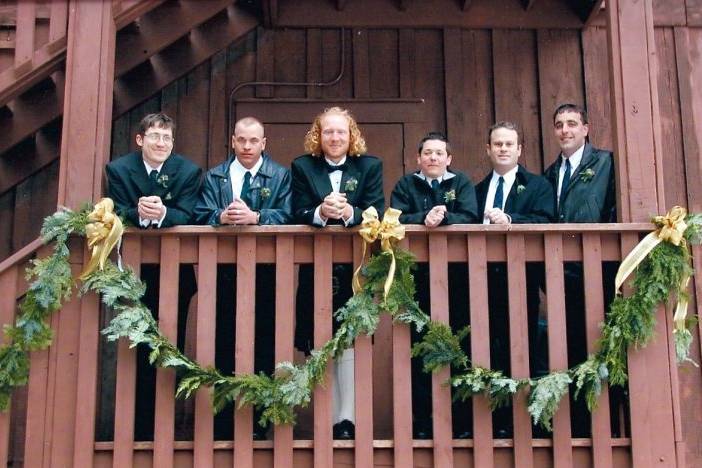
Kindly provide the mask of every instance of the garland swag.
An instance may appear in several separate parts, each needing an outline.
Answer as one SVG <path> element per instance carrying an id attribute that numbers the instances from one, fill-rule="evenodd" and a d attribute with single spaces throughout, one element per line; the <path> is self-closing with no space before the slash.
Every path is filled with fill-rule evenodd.
<path id="1" fill-rule="evenodd" d="M 393 245 L 372 256 L 359 271 L 365 282 L 355 284 L 356 294 L 333 315 L 341 324 L 334 337 L 313 353 L 303 365 L 279 362 L 273 375 L 257 374 L 224 375 L 212 367 L 203 367 L 182 353 L 162 335 L 150 311 L 140 301 L 146 287 L 130 269 L 121 269 L 108 259 L 102 267 L 84 275 L 78 293 L 82 295 L 92 291 L 100 295 L 104 304 L 117 314 L 102 332 L 111 342 L 123 337 L 129 339 L 132 347 L 142 343 L 151 349 L 150 362 L 156 366 L 173 369 L 182 376 L 175 396 L 188 398 L 202 386 L 211 388 L 214 412 L 236 401 L 239 406 L 252 405 L 262 410 L 260 423 L 289 424 L 295 423 L 295 408 L 309 404 L 314 387 L 322 383 L 329 360 L 352 346 L 356 336 L 374 334 L 381 313 L 389 313 L 394 321 L 414 326 L 417 331 L 426 330 L 421 341 L 413 346 L 412 355 L 421 357 L 426 373 L 452 365 L 453 375 L 450 381 L 456 398 L 466 399 L 484 393 L 493 408 L 505 403 L 522 388 L 529 388 L 528 410 L 533 420 L 548 429 L 560 401 L 574 381 L 577 397 L 584 397 L 590 410 L 594 407 L 605 382 L 620 386 L 627 381 L 626 354 L 629 347 L 644 347 L 653 336 L 656 306 L 674 296 L 679 300 L 674 339 L 678 362 L 690 361 L 689 352 L 692 336 L 689 327 L 694 320 L 679 313 L 683 303 L 686 309 L 686 284 L 691 272 L 688 244 L 699 244 L 702 239 L 702 214 L 685 215 L 684 211 L 677 228 L 680 235 L 677 244 L 669 240 L 658 243 L 639 260 L 630 297 L 616 296 L 606 316 L 597 352 L 575 367 L 532 379 L 513 379 L 498 371 L 473 365 L 460 346 L 469 329 L 454 334 L 448 325 L 430 320 L 414 300 L 415 287 L 412 272 L 415 262 L 412 254 Z M 6 325 L 5 332 L 9 344 L 0 347 L 0 410 L 8 408 L 13 389 L 27 383 L 29 371 L 29 352 L 48 348 L 53 335 L 47 320 L 70 296 L 75 285 L 68 260 L 68 238 L 72 235 L 86 236 L 92 206 L 78 211 L 62 210 L 45 219 L 41 234 L 46 243 L 54 242 L 54 252 L 46 258 L 33 260 L 26 277 L 33 280 L 20 306 L 20 314 L 14 325 Z M 654 221 L 660 233 L 669 217 L 657 217 Z M 389 270 L 395 264 L 394 283 L 386 290 Z"/>

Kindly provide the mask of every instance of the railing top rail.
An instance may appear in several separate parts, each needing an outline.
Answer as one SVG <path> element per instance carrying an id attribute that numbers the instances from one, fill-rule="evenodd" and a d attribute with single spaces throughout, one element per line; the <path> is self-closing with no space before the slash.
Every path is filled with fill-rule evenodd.
<path id="1" fill-rule="evenodd" d="M 500 233 L 509 232 L 538 234 L 555 232 L 573 234 L 590 233 L 646 232 L 653 231 L 653 226 L 649 223 L 570 224 L 529 224 L 495 225 L 471 224 L 445 226 L 431 229 L 420 225 L 405 225 L 405 232 L 410 233 L 468 233 L 475 232 L 488 233 L 493 232 Z M 154 230 L 146 230 L 134 228 L 127 228 L 126 235 L 143 236 L 147 237 L 168 235 L 193 236 L 212 234 L 227 236 L 232 236 L 240 234 L 258 234 L 262 235 L 297 234 L 354 235 L 360 228 L 349 229 L 339 226 L 330 226 L 323 229 L 304 225 L 246 226 L 204 226 L 190 225 Z"/>
<path id="2" fill-rule="evenodd" d="M 0 274 L 16 264 L 23 262 L 44 244 L 41 238 L 37 238 L 16 252 L 12 255 L 1 262 L 0 263 Z"/>

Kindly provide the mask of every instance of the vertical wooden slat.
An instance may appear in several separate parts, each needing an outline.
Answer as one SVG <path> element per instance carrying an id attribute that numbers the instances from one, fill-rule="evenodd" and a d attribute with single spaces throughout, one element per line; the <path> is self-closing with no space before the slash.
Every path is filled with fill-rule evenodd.
<path id="1" fill-rule="evenodd" d="M 413 29 L 404 28 L 399 31 L 398 45 L 399 49 L 399 76 L 400 98 L 406 98 L 414 97 L 414 90 L 415 52 L 415 34 Z"/>
<path id="2" fill-rule="evenodd" d="M 136 392 L 136 348 L 130 348 L 128 339 L 121 339 L 118 343 L 116 377 L 116 387 L 114 441 L 114 449 L 113 468 L 130 468 L 133 463 L 133 451 L 135 396 Z M 122 250 L 124 263 L 131 268 L 136 276 L 140 277 L 141 263 L 141 237 L 132 235 L 125 236 Z"/>
<path id="3" fill-rule="evenodd" d="M 392 381 L 393 401 L 393 419 L 394 457 L 395 467 L 413 467 L 412 427 L 411 360 L 410 354 L 411 344 L 410 329 L 408 325 L 394 322 L 393 327 L 392 359 L 393 371 Z M 410 244 L 407 237 L 400 242 L 401 248 L 408 249 Z"/>
<path id="4" fill-rule="evenodd" d="M 529 377 L 529 361 L 528 326 L 526 300 L 525 243 L 523 234 L 508 234 L 507 239 L 507 251 L 509 315 L 510 355 L 511 377 L 517 379 Z M 530 417 L 527 411 L 526 396 L 525 390 L 521 390 L 513 399 L 514 439 L 514 460 L 516 468 L 531 468 L 533 464 L 533 457 L 531 441 L 532 434 Z"/>
<path id="5" fill-rule="evenodd" d="M 588 353 L 593 353 L 597 350 L 596 342 L 600 335 L 600 325 L 604 320 L 604 309 L 601 254 L 601 244 L 599 235 L 595 233 L 583 233 L 583 257 L 584 281 L 586 316 L 586 337 L 588 349 Z M 597 407 L 592 415 L 592 431 L 593 459 L 596 467 L 612 467 L 612 453 L 610 445 L 610 430 L 609 395 L 605 388 L 600 394 Z"/>
<path id="6" fill-rule="evenodd" d="M 68 0 L 52 0 L 51 7 L 49 31 L 49 44 L 53 43 L 58 40 L 66 36 L 67 30 L 68 6 Z"/>
<path id="7" fill-rule="evenodd" d="M 474 365 L 490 368 L 490 345 L 488 337 L 490 336 L 488 299 L 487 266 L 487 250 L 485 234 L 475 234 L 468 235 L 467 244 L 469 267 L 468 273 L 470 304 L 471 343 L 471 357 Z M 473 396 L 473 419 L 474 461 L 473 465 L 477 467 L 492 468 L 494 462 L 493 453 L 492 415 L 487 398 L 483 395 Z"/>
<path id="8" fill-rule="evenodd" d="M 631 421 L 632 461 L 634 466 L 649 466 L 652 461 L 657 461 L 657 466 L 676 466 L 673 416 L 667 341 L 670 337 L 666 334 L 665 321 L 660 319 L 660 314 L 665 313 L 661 305 L 655 312 L 657 317 L 654 338 L 644 347 L 634 350 L 630 349 L 628 355 L 629 385 L 629 394 Z M 624 233 L 621 240 L 622 252 L 627 254 L 638 243 L 637 233 Z"/>
<path id="9" fill-rule="evenodd" d="M 198 284 L 204 286 L 198 291 L 197 310 L 196 345 L 196 359 L 202 366 L 213 366 L 215 362 L 215 339 L 217 267 L 217 236 L 200 236 L 198 246 Z M 194 466 L 213 466 L 214 459 L 213 444 L 213 415 L 211 401 L 211 388 L 201 388 L 195 396 L 194 445 Z"/>
<path id="10" fill-rule="evenodd" d="M 353 29 L 352 40 L 353 54 L 354 98 L 370 98 L 370 86 L 369 79 L 370 75 L 369 64 L 369 47 L 368 30 L 364 29 Z"/>
<path id="11" fill-rule="evenodd" d="M 443 32 L 444 66 L 445 70 L 444 75 L 446 120 L 447 136 L 450 140 L 452 151 L 459 156 L 465 154 L 466 135 L 464 131 L 466 114 L 464 106 L 465 104 L 463 66 L 462 34 L 460 28 L 445 28 Z"/>
<path id="12" fill-rule="evenodd" d="M 295 299 L 294 294 L 295 273 L 294 262 L 294 237 L 290 235 L 279 235 L 276 239 L 276 297 L 275 302 L 276 306 L 275 329 L 275 362 L 292 362 L 293 356 Z M 274 466 L 285 466 L 290 463 L 293 458 L 293 427 L 289 425 L 279 425 L 274 427 L 274 449 L 273 456 Z"/>
<path id="13" fill-rule="evenodd" d="M 160 262 L 159 313 L 159 328 L 166 338 L 174 345 L 177 341 L 177 333 L 180 245 L 179 237 L 163 235 L 161 239 Z M 156 383 L 153 466 L 157 468 L 163 468 L 172 467 L 174 462 L 174 404 L 175 372 L 171 369 L 158 368 L 156 374 Z"/>
<path id="14" fill-rule="evenodd" d="M 17 72 L 22 73 L 31 68 L 33 53 L 34 55 L 35 33 L 35 21 L 36 5 L 34 0 L 18 1 L 17 8 L 16 30 L 15 41 L 15 68 Z"/>
<path id="15" fill-rule="evenodd" d="M 73 466 L 93 466 L 96 405 L 98 369 L 98 348 L 100 309 L 99 295 L 90 293 L 80 298 L 79 337 L 77 371 L 77 387 L 75 416 L 76 424 L 73 445 Z M 84 265 L 88 264 L 90 256 L 86 246 L 84 250 Z"/>
<path id="16" fill-rule="evenodd" d="M 546 282 L 547 293 L 546 300 L 548 331 L 548 350 L 549 368 L 551 372 L 568 369 L 564 287 L 563 250 L 563 243 L 560 233 L 546 233 L 544 237 Z M 553 451 L 554 467 L 563 468 L 572 466 L 573 460 L 571 441 L 570 406 L 569 398 L 566 394 L 561 400 L 558 409 L 553 418 Z"/>
<path id="17" fill-rule="evenodd" d="M 321 45 L 321 29 L 311 28 L 306 29 L 306 48 L 307 52 L 306 61 L 306 78 L 308 82 L 313 82 L 322 81 L 322 66 L 321 62 L 322 58 Z M 307 89 L 307 99 L 316 99 L 322 97 L 322 91 L 321 87 L 315 86 L 309 86 Z"/>
<path id="18" fill-rule="evenodd" d="M 239 235 L 237 240 L 236 310 L 235 365 L 235 374 L 254 373 L 255 296 L 256 254 L 256 238 L 252 235 Z M 234 467 L 239 468 L 248 468 L 253 467 L 253 445 L 252 432 L 253 410 L 251 406 L 247 406 L 235 410 L 234 445 Z"/>
<path id="19" fill-rule="evenodd" d="M 369 395 L 373 395 L 373 353 L 371 337 L 363 335 L 356 338 L 355 345 L 355 365 L 354 370 L 355 382 L 355 464 L 356 468 L 366 468 L 374 465 L 373 448 L 374 433 L 373 422 L 373 403 L 368 401 Z M 363 241 L 360 236 L 354 236 L 353 242 L 354 260 L 354 272 L 361 261 L 362 245 Z"/>
<path id="20" fill-rule="evenodd" d="M 332 239 L 330 235 L 316 233 L 314 241 L 314 347 L 319 348 L 331 338 L 332 334 Z M 332 378 L 331 365 L 329 363 L 324 381 L 326 385 L 317 385 L 314 390 L 314 468 L 327 468 L 333 466 L 332 423 Z"/>
<path id="21" fill-rule="evenodd" d="M 451 395 L 450 388 L 443 384 L 450 378 L 450 369 L 447 367 L 432 374 L 432 402 L 434 449 L 434 466 L 438 468 L 453 468 L 452 426 L 451 403 Z M 448 295 L 448 255 L 447 236 L 443 233 L 430 233 L 429 238 L 429 250 L 431 254 L 429 258 L 431 319 L 449 324 Z"/>
<path id="22" fill-rule="evenodd" d="M 9 268 L 0 274 L 0 327 L 13 324 L 16 308 L 17 284 L 19 266 L 16 265 Z M 0 466 L 7 466 L 9 454 L 8 450 L 9 446 L 10 424 L 10 409 L 0 413 Z M 7 344 L 7 338 L 3 335 L 0 340 L 3 345 Z"/>

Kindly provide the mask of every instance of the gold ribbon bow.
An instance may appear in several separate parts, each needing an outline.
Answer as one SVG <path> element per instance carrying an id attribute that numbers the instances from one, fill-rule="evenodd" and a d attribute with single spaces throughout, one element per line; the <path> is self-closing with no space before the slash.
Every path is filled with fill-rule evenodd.
<path id="1" fill-rule="evenodd" d="M 401 211 L 393 208 L 389 208 L 385 211 L 382 222 L 378 220 L 378 213 L 374 207 L 369 207 L 362 214 L 363 219 L 359 233 L 364 240 L 363 247 L 362 259 L 361 263 L 354 273 L 352 283 L 353 292 L 356 294 L 360 292 L 362 288 L 359 276 L 360 272 L 365 260 L 367 247 L 380 238 L 382 251 L 387 252 L 391 255 L 391 262 L 387 277 L 384 286 L 384 300 L 386 299 L 393 282 L 396 266 L 396 262 L 393 247 L 396 242 L 403 239 L 405 235 L 405 229 L 399 221 Z"/>
<path id="2" fill-rule="evenodd" d="M 656 230 L 648 234 L 627 256 L 622 262 L 615 277 L 615 288 L 618 293 L 622 285 L 629 276 L 656 246 L 663 241 L 669 242 L 677 246 L 685 246 L 685 240 L 684 235 L 687 225 L 684 220 L 687 214 L 687 209 L 676 205 L 664 216 L 657 216 L 651 221 L 657 226 Z M 674 317 L 675 329 L 684 329 L 688 303 L 687 299 L 679 296 Z M 689 275 L 685 275 L 681 280 L 681 291 L 686 290 L 689 280 Z"/>
<path id="3" fill-rule="evenodd" d="M 88 216 L 89 223 L 87 224 L 85 229 L 88 246 L 92 251 L 90 260 L 81 275 L 79 279 L 84 280 L 99 267 L 100 271 L 103 269 L 108 256 L 114 247 L 120 240 L 124 230 L 120 219 L 114 212 L 114 203 L 112 199 L 108 198 L 103 198 L 100 202 L 95 205 L 93 210 Z"/>

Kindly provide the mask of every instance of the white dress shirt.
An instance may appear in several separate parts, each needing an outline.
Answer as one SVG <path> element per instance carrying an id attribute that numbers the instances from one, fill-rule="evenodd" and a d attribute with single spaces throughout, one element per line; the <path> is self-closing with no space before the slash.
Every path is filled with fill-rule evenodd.
<path id="1" fill-rule="evenodd" d="M 516 166 L 502 176 L 493 170 L 486 197 L 484 210 L 487 211 L 493 208 L 494 201 L 499 180 L 499 176 L 504 178 L 503 186 L 503 197 L 502 206 L 498 207 L 503 211 L 509 194 L 516 179 L 516 175 L 518 171 L 518 166 Z M 489 219 L 484 213 L 483 224 L 491 224 Z"/>
<path id="2" fill-rule="evenodd" d="M 561 165 L 559 169 L 558 184 L 558 201 L 560 201 L 560 196 L 562 184 L 563 179 L 565 171 L 565 165 L 566 159 L 570 160 L 571 170 L 570 174 L 571 178 L 571 184 L 572 182 L 572 175 L 574 174 L 582 159 L 585 144 L 577 150 L 568 158 L 565 158 L 561 153 Z"/>
<path id="3" fill-rule="evenodd" d="M 160 228 L 162 223 L 165 218 L 167 212 L 167 208 L 164 204 L 164 212 L 162 216 L 159 220 L 155 220 L 143 219 L 139 217 L 139 225 L 145 228 L 151 225 L 155 225 L 155 227 Z M 156 170 L 159 175 L 164 163 L 162 163 L 156 167 L 150 166 L 144 159 L 143 161 L 147 175 L 150 178 L 151 171 Z"/>
<path id="4" fill-rule="evenodd" d="M 328 174 L 333 192 L 340 193 L 341 191 L 341 181 L 343 174 L 343 170 L 336 170 Z M 312 224 L 324 227 L 328 223 L 321 216 L 321 204 L 315 210 Z M 340 166 L 346 162 L 347 157 L 345 155 L 339 162 L 334 162 L 330 160 L 325 156 L 326 163 L 327 163 L 331 166 Z M 353 210 L 351 216 L 347 219 L 341 219 L 346 227 L 354 220 Z"/>
<path id="5" fill-rule="evenodd" d="M 232 184 L 232 192 L 234 199 L 240 199 L 241 193 L 243 186 L 245 174 L 247 171 L 251 173 L 251 177 L 250 181 L 252 181 L 257 174 L 263 162 L 263 157 L 260 157 L 254 166 L 250 169 L 245 168 L 238 160 L 239 159 L 235 157 L 234 161 L 230 165 L 229 171 L 231 186 Z"/>

